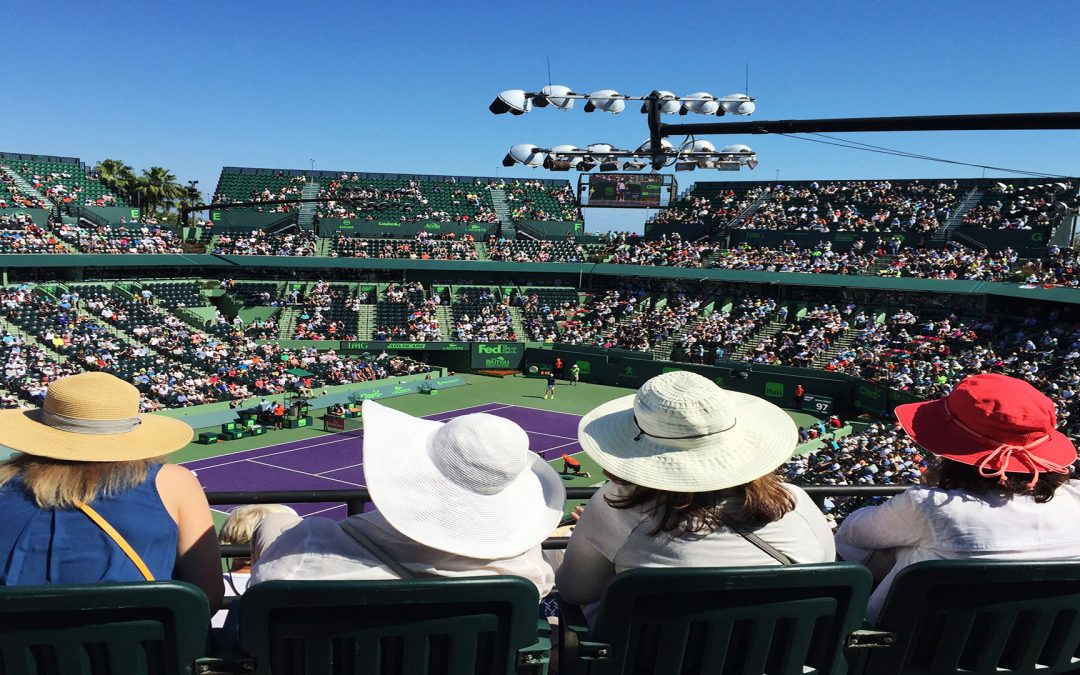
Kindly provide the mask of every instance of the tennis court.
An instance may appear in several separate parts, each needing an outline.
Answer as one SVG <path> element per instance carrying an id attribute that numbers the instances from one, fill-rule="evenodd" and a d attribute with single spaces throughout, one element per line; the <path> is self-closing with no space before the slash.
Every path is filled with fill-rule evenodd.
<path id="1" fill-rule="evenodd" d="M 355 431 L 339 434 L 329 434 L 183 463 L 186 467 L 194 471 L 207 491 L 337 490 L 365 487 L 363 464 L 363 431 Z M 465 414 L 484 412 L 507 418 L 522 427 L 529 435 L 531 449 L 550 461 L 557 459 L 564 453 L 574 454 L 582 451 L 575 437 L 580 416 L 575 414 L 500 403 L 490 403 L 425 416 L 428 420 L 446 421 Z M 299 514 L 306 516 L 316 514 L 339 519 L 346 517 L 345 504 L 293 504 Z"/>

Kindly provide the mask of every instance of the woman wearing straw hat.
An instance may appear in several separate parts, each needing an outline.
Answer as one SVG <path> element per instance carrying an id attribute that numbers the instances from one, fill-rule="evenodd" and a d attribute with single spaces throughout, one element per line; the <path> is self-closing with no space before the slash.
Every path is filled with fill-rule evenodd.
<path id="1" fill-rule="evenodd" d="M 781 482 L 773 472 L 790 458 L 798 440 L 796 425 L 783 410 L 757 397 L 724 390 L 700 375 L 681 371 L 661 375 L 648 380 L 635 395 L 619 398 L 597 408 L 581 419 L 578 436 L 584 450 L 602 467 L 610 480 L 589 502 L 571 538 L 556 578 L 561 597 L 577 605 L 596 602 L 616 573 L 638 567 L 698 567 L 830 562 L 835 558 L 831 529 L 821 512 L 801 489 Z"/>
<path id="2" fill-rule="evenodd" d="M 935 455 L 920 484 L 878 506 L 861 509 L 848 516 L 836 533 L 837 548 L 843 558 L 882 568 L 880 557 L 886 557 L 886 576 L 871 597 L 866 617 L 876 618 L 897 572 L 905 566 L 924 560 L 979 558 L 1015 560 L 1080 558 L 1080 481 L 1070 480 L 1070 467 L 1077 459 L 1077 451 L 1070 439 L 1056 429 L 1056 412 L 1053 402 L 1025 381 L 999 374 L 978 374 L 961 381 L 946 398 L 898 406 L 894 411 L 903 429 L 920 446 Z"/>
<path id="3" fill-rule="evenodd" d="M 21 452 L 0 466 L 0 585 L 77 584 L 116 581 L 179 579 L 202 587 L 212 607 L 220 605 L 223 591 L 219 554 L 210 511 L 203 490 L 194 475 L 183 467 L 164 463 L 167 454 L 186 445 L 194 435 L 189 425 L 166 417 L 138 414 L 140 395 L 135 387 L 107 373 L 90 372 L 59 379 L 50 384 L 41 410 L 0 410 L 0 443 Z"/>
<path id="4" fill-rule="evenodd" d="M 530 451 L 528 435 L 511 420 L 484 413 L 461 416 L 444 423 L 417 418 L 368 400 L 364 402 L 364 475 L 377 511 L 352 516 L 339 523 L 325 518 L 299 519 L 273 515 L 264 520 L 254 535 L 260 554 L 252 574 L 251 584 L 272 579 L 378 579 L 440 576 L 445 577 L 511 574 L 531 579 L 543 597 L 553 586 L 553 572 L 542 556 L 539 544 L 559 525 L 566 491 L 558 474 L 540 457 Z M 270 544 L 265 531 L 281 532 Z"/>

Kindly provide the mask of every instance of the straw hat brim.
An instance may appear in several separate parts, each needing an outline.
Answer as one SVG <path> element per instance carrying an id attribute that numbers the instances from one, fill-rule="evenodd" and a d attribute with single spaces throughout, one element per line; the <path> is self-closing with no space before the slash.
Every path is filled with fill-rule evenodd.
<path id="1" fill-rule="evenodd" d="M 968 465 L 978 464 L 990 452 L 996 448 L 994 444 L 974 437 L 951 422 L 944 398 L 930 401 L 898 405 L 894 411 L 898 421 L 907 434 L 921 447 L 939 456 Z M 1050 439 L 1032 449 L 1032 454 L 1063 466 L 1070 466 L 1078 457 L 1076 448 L 1067 435 L 1053 429 L 1049 433 Z M 1013 455 L 1004 468 L 1005 472 L 1031 473 L 1031 468 Z"/>
<path id="2" fill-rule="evenodd" d="M 663 440 L 644 435 L 635 441 L 640 432 L 634 420 L 634 395 L 618 398 L 600 406 L 581 419 L 577 436 L 585 452 L 604 469 L 619 478 L 639 486 L 673 492 L 707 492 L 744 484 L 771 472 L 791 458 L 798 441 L 798 432 L 794 421 L 782 409 L 760 398 L 736 392 L 726 391 L 735 409 L 736 423 L 731 429 L 704 438 L 681 440 Z"/>
<path id="3" fill-rule="evenodd" d="M 516 556 L 541 543 L 557 526 L 563 515 L 565 488 L 558 474 L 536 454 L 528 453 L 526 469 L 501 492 L 485 495 L 470 491 L 450 481 L 431 460 L 428 447 L 442 423 L 414 417 L 369 400 L 364 402 L 364 471 L 367 485 L 376 508 L 396 530 L 421 544 L 442 551 L 475 559 L 498 559 Z"/>
<path id="4" fill-rule="evenodd" d="M 158 415 L 139 415 L 140 425 L 132 431 L 116 434 L 90 434 L 62 431 L 49 426 L 40 421 L 40 409 L 27 410 L 0 410 L 0 444 L 26 454 L 60 460 L 112 462 L 139 460 L 162 456 L 184 447 L 193 439 L 194 430 L 182 421 Z"/>

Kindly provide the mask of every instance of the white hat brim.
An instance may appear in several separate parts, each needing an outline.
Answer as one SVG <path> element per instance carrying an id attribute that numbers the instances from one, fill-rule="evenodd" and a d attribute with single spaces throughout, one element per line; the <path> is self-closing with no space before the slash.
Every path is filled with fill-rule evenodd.
<path id="1" fill-rule="evenodd" d="M 725 391 L 734 405 L 736 424 L 731 429 L 702 438 L 679 440 L 657 439 L 641 433 L 634 420 L 634 395 L 618 398 L 598 407 L 581 419 L 578 431 L 579 440 L 586 453 L 607 471 L 621 479 L 643 487 L 675 492 L 707 492 L 744 484 L 769 473 L 790 459 L 798 442 L 798 429 L 790 416 L 777 406 L 757 397 L 737 392 Z"/>
<path id="2" fill-rule="evenodd" d="M 139 414 L 140 424 L 132 431 L 116 434 L 92 434 L 64 431 L 51 427 L 40 421 L 40 409 L 0 411 L 0 444 L 26 454 L 67 461 L 87 461 L 110 462 L 142 460 L 162 456 L 182 448 L 192 440 L 195 430 L 180 420 L 158 415 Z"/>
<path id="3" fill-rule="evenodd" d="M 368 489 L 377 509 L 395 529 L 412 539 L 431 548 L 471 558 L 496 559 L 516 556 L 539 544 L 556 528 L 563 515 L 565 489 L 562 479 L 542 458 L 529 451 L 525 470 L 500 493 L 485 495 L 470 491 L 448 480 L 430 459 L 428 446 L 443 423 L 421 419 L 368 400 L 363 403 L 364 435 L 364 471 Z"/>

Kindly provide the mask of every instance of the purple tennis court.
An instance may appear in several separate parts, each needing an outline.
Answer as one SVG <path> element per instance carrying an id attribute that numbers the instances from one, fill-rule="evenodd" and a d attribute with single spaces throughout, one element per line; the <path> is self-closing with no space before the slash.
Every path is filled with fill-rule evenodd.
<path id="1" fill-rule="evenodd" d="M 364 487 L 362 431 L 339 434 L 330 434 L 188 462 L 183 465 L 195 472 L 206 491 L 336 490 Z M 529 434 L 531 449 L 550 461 L 563 455 L 582 452 L 576 437 L 579 415 L 498 403 L 491 403 L 427 416 L 426 419 L 444 421 L 472 413 L 485 412 L 514 421 Z M 291 504 L 303 516 L 316 515 L 340 519 L 346 516 L 345 504 Z"/>

